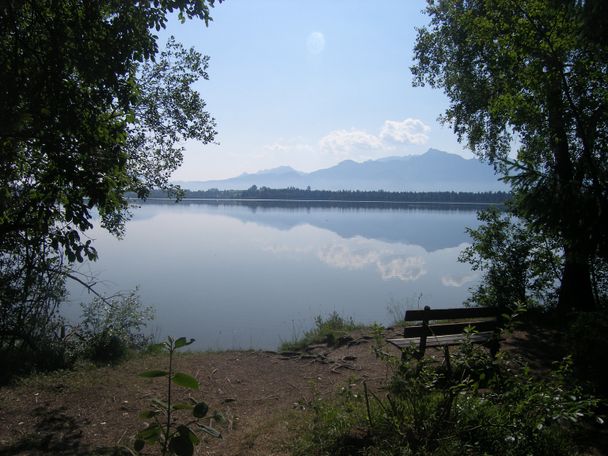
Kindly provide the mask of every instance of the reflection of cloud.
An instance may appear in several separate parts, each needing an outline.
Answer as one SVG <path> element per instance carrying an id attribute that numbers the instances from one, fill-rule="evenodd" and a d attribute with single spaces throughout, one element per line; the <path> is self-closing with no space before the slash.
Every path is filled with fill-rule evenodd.
<path id="1" fill-rule="evenodd" d="M 395 246 L 391 248 L 378 248 L 360 241 L 354 246 L 343 244 L 335 244 L 319 250 L 318 255 L 319 259 L 330 266 L 343 269 L 356 270 L 371 265 L 376 266 L 383 280 L 396 279 L 404 281 L 414 281 L 426 274 L 425 261 L 422 256 L 412 256 L 403 251 L 405 246 Z"/>
<path id="2" fill-rule="evenodd" d="M 450 275 L 443 276 L 441 279 L 442 284 L 447 287 L 461 287 L 465 284 L 471 282 L 477 278 L 477 274 L 473 273 L 471 274 L 467 274 L 458 276 Z"/>
<path id="3" fill-rule="evenodd" d="M 374 251 L 360 252 L 354 252 L 346 245 L 333 245 L 322 249 L 318 253 L 318 257 L 325 263 L 331 266 L 343 269 L 352 269 L 350 270 L 360 269 L 368 265 L 379 261 L 379 253 Z"/>
<path id="4" fill-rule="evenodd" d="M 311 251 L 311 247 L 295 247 L 284 245 L 269 245 L 267 246 L 263 246 L 261 250 L 267 252 L 279 255 L 280 254 L 305 254 Z"/>
<path id="5" fill-rule="evenodd" d="M 397 278 L 403 281 L 415 281 L 427 273 L 425 267 L 425 262 L 423 258 L 418 256 L 418 257 L 397 258 L 392 260 L 387 263 L 378 262 L 377 265 L 383 279 L 386 280 L 393 278 Z"/>

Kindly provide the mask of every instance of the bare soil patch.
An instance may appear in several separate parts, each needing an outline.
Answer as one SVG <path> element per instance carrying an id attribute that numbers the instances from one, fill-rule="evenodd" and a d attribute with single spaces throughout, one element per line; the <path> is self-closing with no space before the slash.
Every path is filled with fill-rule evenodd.
<path id="1" fill-rule="evenodd" d="M 220 411 L 226 419 L 225 424 L 213 423 L 223 434 L 221 441 L 209 437 L 197 449 L 198 455 L 287 455 L 291 421 L 297 420 L 308 402 L 317 395 L 331 395 L 344 385 L 366 381 L 370 388 L 379 388 L 390 375 L 385 364 L 373 355 L 371 337 L 356 331 L 341 347 L 313 346 L 304 354 L 279 353 L 256 351 L 231 351 L 212 353 L 184 353 L 176 358 L 176 369 L 194 375 L 200 382 L 201 390 L 190 394 L 209 403 L 212 411 Z M 166 356 L 144 356 L 113 367 L 93 368 L 35 376 L 17 386 L 0 388 L 0 455 L 30 455 L 47 454 L 68 455 L 111 454 L 110 449 L 117 445 L 130 445 L 136 432 L 144 426 L 138 415 L 153 397 L 165 398 L 164 381 L 140 378 L 137 374 L 146 370 L 166 367 Z M 178 397 L 188 393 L 178 388 Z"/>

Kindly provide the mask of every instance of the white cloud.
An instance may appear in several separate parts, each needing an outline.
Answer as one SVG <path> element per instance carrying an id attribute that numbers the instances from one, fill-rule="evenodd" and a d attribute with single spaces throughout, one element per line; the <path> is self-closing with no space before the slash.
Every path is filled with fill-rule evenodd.
<path id="1" fill-rule="evenodd" d="M 355 128 L 333 130 L 321 137 L 316 143 L 308 142 L 302 138 L 280 139 L 273 143 L 263 146 L 262 151 L 257 158 L 266 160 L 267 167 L 283 165 L 288 165 L 303 171 L 311 171 L 331 166 L 348 159 L 359 161 L 371 160 L 395 154 L 403 155 L 405 151 L 404 146 L 410 146 L 408 153 L 415 151 L 420 154 L 422 145 L 428 142 L 431 128 L 422 121 L 414 118 L 407 118 L 403 120 L 386 120 L 377 133 Z"/>
<path id="2" fill-rule="evenodd" d="M 383 149 L 383 145 L 382 141 L 379 137 L 361 130 L 336 130 L 329 133 L 319 140 L 319 148 L 324 152 L 329 153 L 339 159 L 344 159 L 348 158 L 355 159 L 367 158 L 371 151 Z"/>
<path id="3" fill-rule="evenodd" d="M 441 281 L 444 286 L 449 287 L 460 287 L 475 280 L 479 276 L 472 272 L 471 274 L 467 274 L 459 276 L 448 275 L 441 277 Z"/>
<path id="4" fill-rule="evenodd" d="M 273 153 L 298 152 L 311 152 L 314 148 L 309 144 L 295 141 L 283 140 L 279 140 L 275 142 L 275 143 L 263 146 L 263 150 Z"/>
<path id="5" fill-rule="evenodd" d="M 380 133 L 380 138 L 383 140 L 391 140 L 398 143 L 407 144 L 423 145 L 427 143 L 429 138 L 428 134 L 430 133 L 431 128 L 419 119 L 407 118 L 402 121 L 387 120 L 385 121 Z"/>
<path id="6" fill-rule="evenodd" d="M 325 38 L 323 33 L 319 32 L 313 32 L 308 35 L 306 42 L 307 50 L 312 54 L 319 54 L 324 51 L 325 43 Z"/>
<path id="7" fill-rule="evenodd" d="M 402 145 L 406 144 L 419 146 L 428 143 L 431 128 L 419 119 L 407 118 L 401 121 L 386 120 L 378 134 L 356 129 L 331 131 L 319 140 L 319 148 L 324 152 L 330 154 L 340 161 L 347 158 L 358 160 L 378 158 L 394 152 L 397 145 Z"/>

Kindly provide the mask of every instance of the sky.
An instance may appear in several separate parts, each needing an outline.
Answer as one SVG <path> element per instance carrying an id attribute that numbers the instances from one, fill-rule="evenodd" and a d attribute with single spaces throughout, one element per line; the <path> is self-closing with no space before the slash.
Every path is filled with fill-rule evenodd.
<path id="1" fill-rule="evenodd" d="M 348 159 L 360 162 L 390 156 L 421 154 L 431 147 L 471 158 L 472 154 L 459 144 L 450 127 L 442 125 L 437 119 L 448 107 L 448 100 L 441 90 L 412 86 L 411 66 L 417 27 L 425 26 L 429 19 L 423 12 L 425 0 L 412 0 L 226 0 L 212 9 L 213 20 L 206 28 L 201 21 L 171 21 L 159 35 L 161 45 L 170 36 L 210 57 L 209 80 L 197 82 L 196 88 L 207 102 L 207 109 L 217 122 L 216 144 L 186 143 L 183 166 L 173 174 L 173 180 L 202 180 L 221 179 L 287 165 L 305 172 L 329 167 Z"/>

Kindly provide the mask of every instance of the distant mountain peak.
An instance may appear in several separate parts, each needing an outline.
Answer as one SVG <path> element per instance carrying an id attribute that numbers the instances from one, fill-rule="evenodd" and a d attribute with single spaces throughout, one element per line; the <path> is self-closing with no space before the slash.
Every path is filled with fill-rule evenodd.
<path id="1" fill-rule="evenodd" d="M 280 166 L 274 168 L 262 170 L 252 174 L 253 175 L 258 175 L 279 174 L 285 174 L 292 173 L 301 174 L 303 173 L 289 166 Z"/>
<path id="2" fill-rule="evenodd" d="M 246 173 L 234 178 L 204 182 L 183 183 L 183 187 L 193 190 L 213 188 L 243 190 L 255 185 L 259 187 L 280 188 L 294 187 L 327 190 L 375 190 L 398 191 L 470 191 L 474 192 L 508 190 L 507 186 L 498 180 L 491 167 L 474 158 L 466 159 L 459 155 L 431 148 L 422 155 L 395 156 L 361 162 L 345 160 L 334 166 L 305 174 L 286 165 L 253 173 Z"/>
<path id="3" fill-rule="evenodd" d="M 434 157 L 443 158 L 448 157 L 461 159 L 466 160 L 465 158 L 458 154 L 447 152 L 432 148 L 429 148 L 425 153 L 420 156 L 423 157 L 427 157 L 427 158 L 431 157 L 436 158 Z"/>

